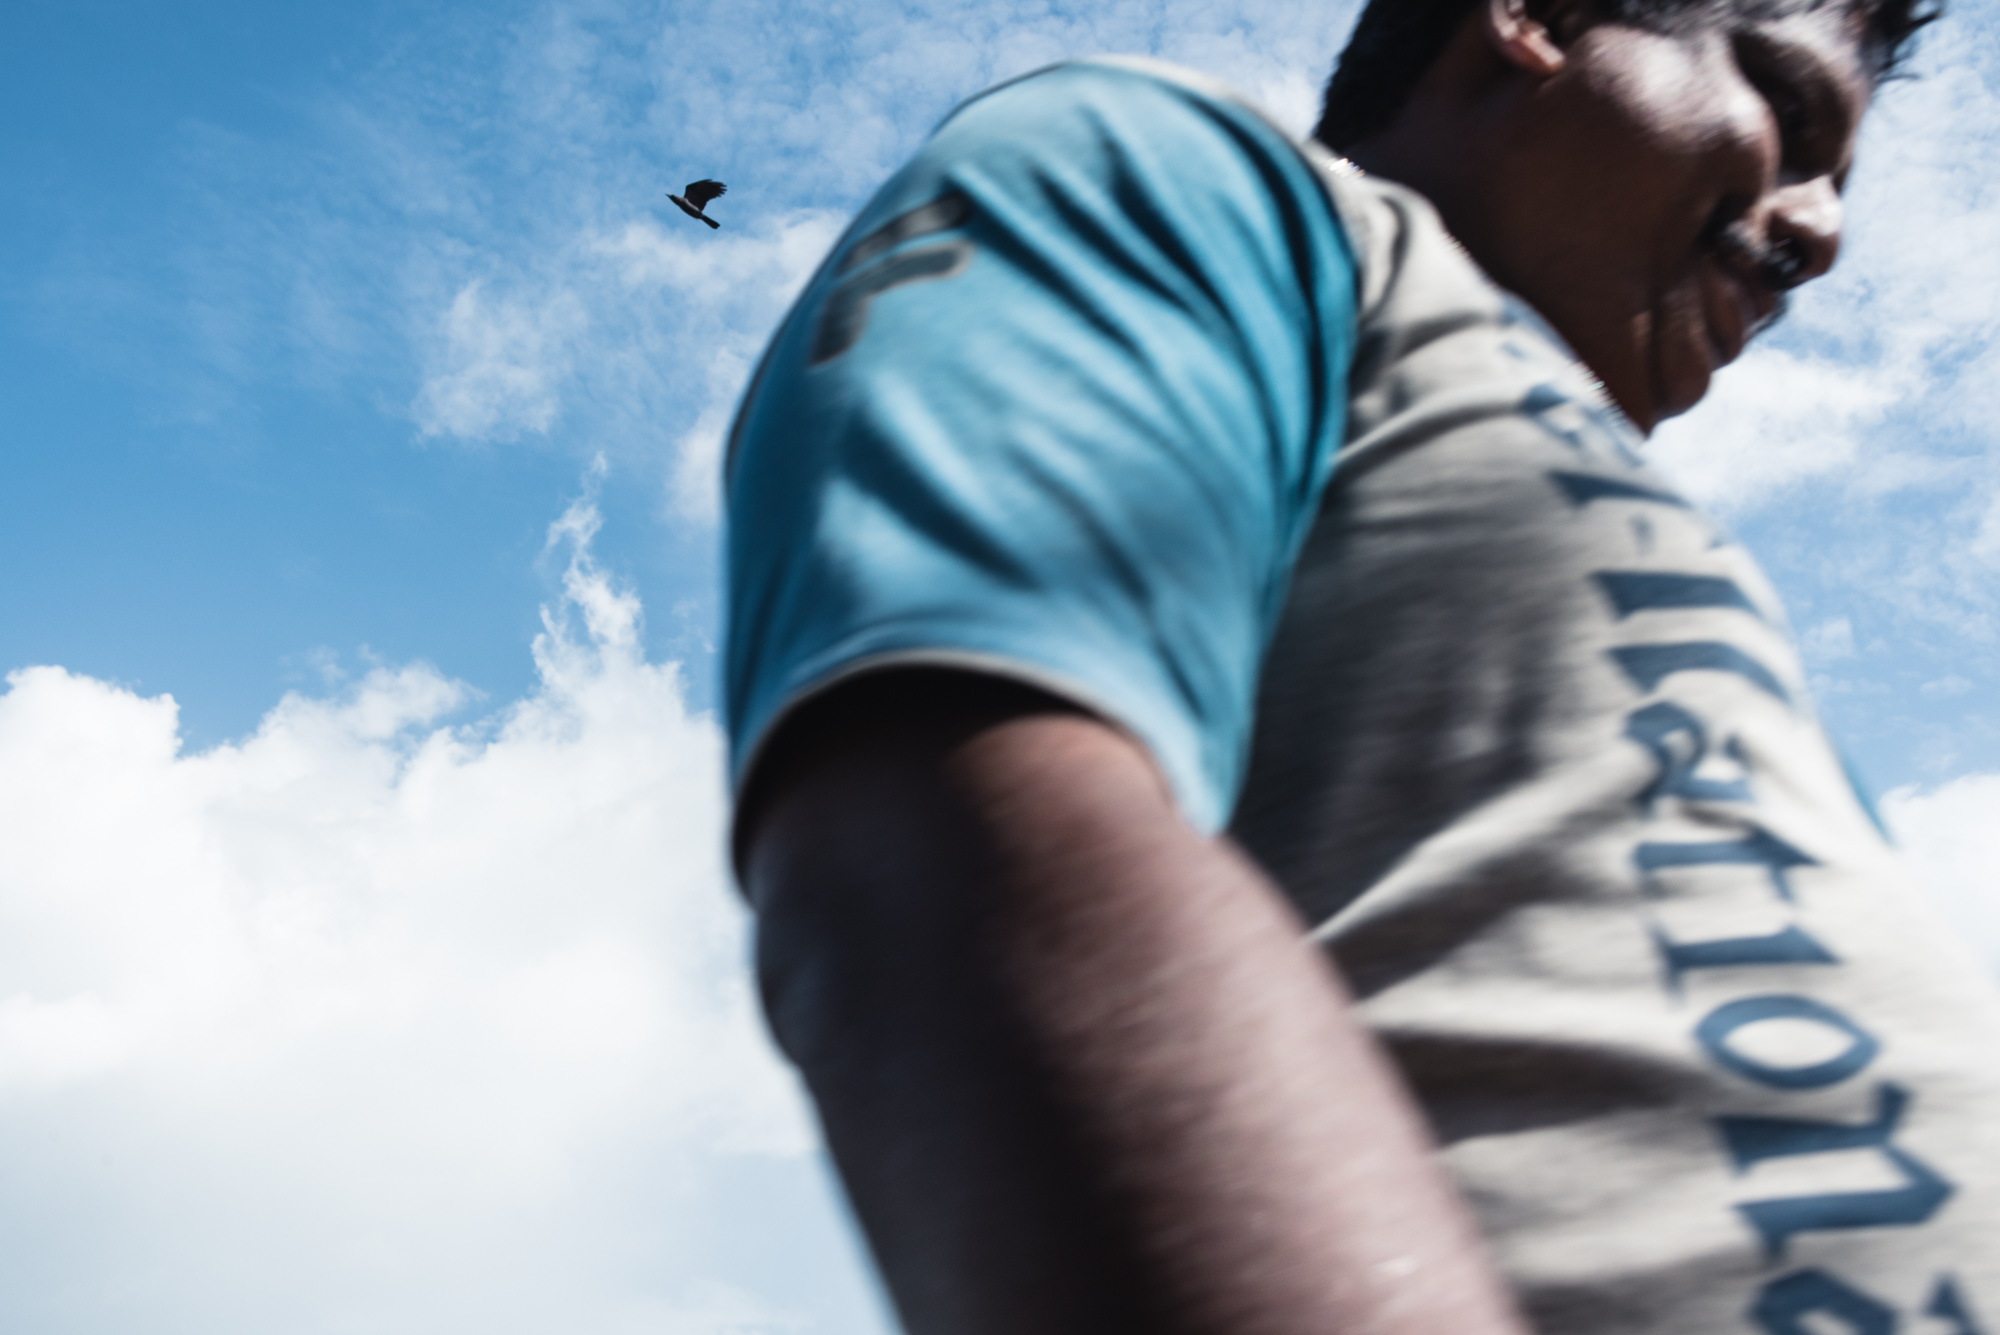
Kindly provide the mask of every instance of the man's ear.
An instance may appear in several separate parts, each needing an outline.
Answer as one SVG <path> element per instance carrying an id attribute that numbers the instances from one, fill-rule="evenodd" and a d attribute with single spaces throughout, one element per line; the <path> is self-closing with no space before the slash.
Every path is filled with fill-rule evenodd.
<path id="1" fill-rule="evenodd" d="M 1504 61 L 1531 75 L 1546 78 L 1559 72 L 1567 62 L 1563 47 L 1570 20 L 1574 20 L 1576 6 L 1563 0 L 1547 3 L 1534 3 L 1530 0 L 1483 0 L 1484 29 L 1491 44 Z"/>

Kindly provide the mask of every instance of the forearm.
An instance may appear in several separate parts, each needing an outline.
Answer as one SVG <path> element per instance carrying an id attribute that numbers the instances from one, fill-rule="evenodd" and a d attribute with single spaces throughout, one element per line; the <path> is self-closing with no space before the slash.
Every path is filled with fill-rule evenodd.
<path id="1" fill-rule="evenodd" d="M 916 1332 L 1155 1330 L 1266 1333 L 1519 1331 L 1454 1195 L 1438 1174 L 1419 1124 L 1318 954 L 1263 877 L 1224 842 L 1203 840 L 1178 820 L 1144 756 L 1122 737 L 1074 713 L 1029 712 L 877 738 L 830 775 L 805 770 L 766 812 L 745 870 L 764 923 L 762 946 L 773 1024 L 813 1086 L 832 1147 L 906 1320 Z"/>

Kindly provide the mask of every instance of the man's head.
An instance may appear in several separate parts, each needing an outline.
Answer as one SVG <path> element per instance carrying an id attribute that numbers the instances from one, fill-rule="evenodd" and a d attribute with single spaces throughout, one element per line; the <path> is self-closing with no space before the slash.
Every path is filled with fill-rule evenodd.
<path id="1" fill-rule="evenodd" d="M 1862 113 L 1877 83 L 1896 68 L 1916 30 L 1935 14 L 1922 0 L 1371 0 L 1330 86 L 1318 137 L 1372 171 L 1407 183 L 1429 195 L 1456 236 L 1491 275 L 1549 318 L 1642 429 L 1691 406 L 1705 393 L 1712 372 L 1773 318 L 1785 290 L 1827 271 L 1839 247 L 1842 191 Z"/>

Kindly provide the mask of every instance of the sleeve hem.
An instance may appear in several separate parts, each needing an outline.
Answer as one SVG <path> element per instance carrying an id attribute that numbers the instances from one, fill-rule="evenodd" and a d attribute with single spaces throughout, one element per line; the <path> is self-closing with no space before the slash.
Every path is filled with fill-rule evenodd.
<path id="1" fill-rule="evenodd" d="M 944 648 L 919 648 L 882 651 L 851 659 L 791 693 L 762 720 L 733 770 L 731 786 L 732 802 L 741 798 L 770 741 L 798 710 L 837 687 L 871 673 L 900 668 L 941 668 L 994 678 L 1032 687 L 1073 705 L 1132 740 L 1148 756 L 1185 819 L 1204 834 L 1215 834 L 1220 822 L 1207 816 L 1201 794 L 1187 791 L 1184 782 L 1177 782 L 1173 767 L 1152 739 L 1099 694 L 1068 675 L 1003 654 Z M 731 828 L 732 847 L 737 832 Z"/>

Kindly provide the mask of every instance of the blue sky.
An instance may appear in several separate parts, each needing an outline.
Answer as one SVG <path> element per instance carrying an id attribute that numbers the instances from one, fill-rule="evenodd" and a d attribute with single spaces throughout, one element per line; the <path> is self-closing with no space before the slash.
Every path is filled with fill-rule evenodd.
<path id="1" fill-rule="evenodd" d="M 0 494 L 0 799 L 13 818 L 0 865 L 0 1327 L 40 1334 L 125 1331 L 869 1332 L 887 1329 L 790 1080 L 766 1048 L 742 975 L 743 925 L 721 867 L 720 743 L 713 725 L 717 442 L 759 343 L 849 214 L 953 102 L 995 80 L 1068 55 L 1140 51 L 1206 68 L 1301 127 L 1352 10 L 1251 0 L 1107 0 L 1103 4 L 545 2 L 311 7 L 15 1 L 0 73 L 0 416 L 12 481 Z M 2000 965 L 2000 449 L 2000 11 L 1964 0 L 1869 126 L 1842 267 L 1655 449 L 1765 560 L 1799 628 L 1822 706 L 1969 945 Z M 663 194 L 705 174 L 730 182 L 715 234 L 681 219 Z"/>

